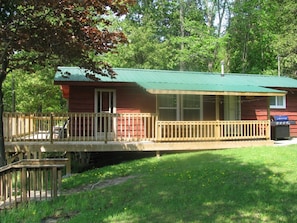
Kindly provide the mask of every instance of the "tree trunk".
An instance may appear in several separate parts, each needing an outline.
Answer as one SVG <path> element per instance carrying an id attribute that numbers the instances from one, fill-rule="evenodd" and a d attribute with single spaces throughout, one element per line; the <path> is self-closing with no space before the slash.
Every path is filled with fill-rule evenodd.
<path id="1" fill-rule="evenodd" d="M 1 58 L 0 77 L 0 167 L 6 165 L 5 149 L 4 138 L 3 119 L 4 106 L 3 99 L 3 83 L 6 78 L 7 74 L 7 71 L 9 63 L 8 56 L 8 44 L 3 50 L 1 53 Z"/>
<path id="2" fill-rule="evenodd" d="M 180 49 L 182 53 L 184 50 L 184 39 L 185 35 L 184 20 L 184 4 L 183 0 L 180 0 L 180 14 L 179 12 L 180 20 L 180 37 L 182 37 L 182 42 L 181 40 Z M 185 69 L 185 65 L 184 58 L 180 58 L 180 71 L 184 71 Z"/>
<path id="3" fill-rule="evenodd" d="M 4 138 L 3 120 L 4 105 L 3 102 L 3 93 L 2 89 L 3 81 L 1 81 L 0 84 L 0 167 L 6 165 L 5 149 Z"/>

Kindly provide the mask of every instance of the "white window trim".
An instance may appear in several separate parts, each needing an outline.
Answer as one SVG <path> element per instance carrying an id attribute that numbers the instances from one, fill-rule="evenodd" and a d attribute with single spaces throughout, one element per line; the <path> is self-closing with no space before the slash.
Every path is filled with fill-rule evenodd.
<path id="1" fill-rule="evenodd" d="M 276 98 L 278 97 L 282 97 L 283 101 L 283 105 L 270 105 L 270 108 L 273 109 L 286 109 L 286 96 L 271 96 L 274 98 L 275 102 L 277 101 Z"/>
<path id="2" fill-rule="evenodd" d="M 101 92 L 113 92 L 113 113 L 116 113 L 117 108 L 116 105 L 116 90 L 114 89 L 95 89 L 94 105 L 94 112 L 97 113 L 99 112 L 97 111 L 101 108 L 98 108 L 98 93 Z"/>

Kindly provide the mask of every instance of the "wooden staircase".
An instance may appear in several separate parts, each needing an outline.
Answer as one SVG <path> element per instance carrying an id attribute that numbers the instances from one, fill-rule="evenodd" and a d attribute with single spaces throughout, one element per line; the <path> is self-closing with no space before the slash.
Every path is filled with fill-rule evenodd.
<path id="1" fill-rule="evenodd" d="M 24 159 L 19 161 L 12 163 L 0 168 L 0 210 L 11 208 L 18 206 L 18 204 L 32 201 L 33 200 L 40 200 L 51 199 L 57 197 L 60 193 L 62 178 L 62 171 L 66 165 L 67 159 Z"/>

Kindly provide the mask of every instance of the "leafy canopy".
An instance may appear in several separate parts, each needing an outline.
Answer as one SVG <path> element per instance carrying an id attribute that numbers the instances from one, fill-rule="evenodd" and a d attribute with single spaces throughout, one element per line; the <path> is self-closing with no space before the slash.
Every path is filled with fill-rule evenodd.
<path id="1" fill-rule="evenodd" d="M 110 30 L 112 23 L 110 18 L 124 16 L 127 12 L 127 6 L 132 3 L 132 0 L 103 0 L 99 1 L 89 0 L 60 0 L 56 1 L 40 0 L 28 0 L 24 1 L 18 0 L 0 1 L 0 166 L 5 165 L 5 153 L 2 115 L 4 110 L 3 95 L 3 83 L 6 78 L 8 73 L 16 69 L 29 70 L 36 64 L 41 65 L 45 64 L 50 60 L 65 65 L 75 64 L 104 75 L 114 76 L 114 73 L 108 64 L 97 60 L 93 60 L 90 54 L 98 56 L 108 52 L 115 48 L 119 43 L 126 42 L 126 38 L 121 30 Z"/>
<path id="2" fill-rule="evenodd" d="M 115 48 L 119 43 L 126 42 L 126 38 L 121 30 L 109 30 L 108 28 L 111 24 L 110 17 L 121 16 L 127 13 L 127 5 L 132 2 L 129 0 L 103 1 L 81 0 L 65 0 L 53 1 L 41 0 L 37 1 L 31 0 L 25 1 L 14 0 L 10 1 L 1 1 L 0 6 L 0 39 L 1 59 L 2 67 L 1 72 L 2 78 L 5 78 L 6 73 L 16 68 L 30 68 L 30 63 L 27 63 L 28 67 L 23 63 L 17 63 L 25 59 L 17 55 L 18 51 L 37 52 L 27 57 L 25 61 L 32 61 L 35 63 L 42 63 L 44 59 L 52 55 L 58 56 L 64 64 L 75 63 L 98 72 L 102 73 L 100 68 L 110 68 L 107 64 L 95 62 L 89 57 L 89 52 L 93 52 L 97 55 L 101 55 Z"/>

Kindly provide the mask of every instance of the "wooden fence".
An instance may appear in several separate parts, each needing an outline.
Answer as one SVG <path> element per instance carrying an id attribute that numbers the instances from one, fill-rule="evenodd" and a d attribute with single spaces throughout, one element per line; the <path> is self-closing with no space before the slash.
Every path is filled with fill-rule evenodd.
<path id="1" fill-rule="evenodd" d="M 12 164 L 0 168 L 0 209 L 12 208 L 18 205 L 19 203 L 28 202 L 32 200 L 38 200 L 49 199 L 57 197 L 61 188 L 62 171 L 65 165 L 66 165 L 67 159 L 33 159 L 28 159 L 26 160 L 22 160 Z"/>

